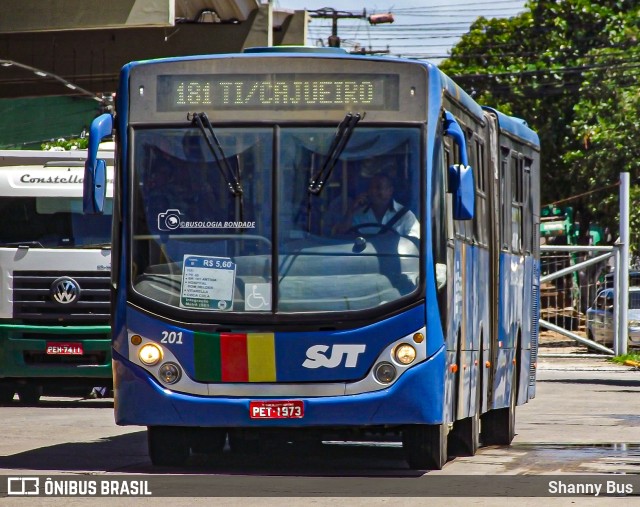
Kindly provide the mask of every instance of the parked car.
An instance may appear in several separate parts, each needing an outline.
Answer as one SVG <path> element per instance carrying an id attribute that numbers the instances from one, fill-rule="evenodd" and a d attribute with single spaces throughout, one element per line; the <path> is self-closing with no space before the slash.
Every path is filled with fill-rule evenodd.
<path id="1" fill-rule="evenodd" d="M 629 287 L 633 287 L 640 286 L 640 270 L 629 270 Z M 604 276 L 603 287 L 601 288 L 614 288 L 614 279 L 615 273 L 609 273 Z"/>
<path id="2" fill-rule="evenodd" d="M 594 302 L 591 307 L 587 309 L 586 316 L 587 321 L 586 325 L 587 337 L 592 340 L 605 346 L 613 347 L 614 329 L 614 292 L 613 288 L 607 288 L 600 291 L 597 295 Z M 628 336 L 628 347 L 640 347 L 640 287 L 630 287 L 629 292 L 628 327 L 629 331 Z"/>

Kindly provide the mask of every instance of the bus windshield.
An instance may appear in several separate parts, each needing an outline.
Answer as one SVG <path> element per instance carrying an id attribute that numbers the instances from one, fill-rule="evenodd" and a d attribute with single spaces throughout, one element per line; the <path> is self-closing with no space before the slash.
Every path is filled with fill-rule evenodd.
<path id="1" fill-rule="evenodd" d="M 375 308 L 415 293 L 419 285 L 421 212 L 420 205 L 420 129 L 412 127 L 356 128 L 334 163 L 326 163 L 336 136 L 336 127 L 213 127 L 218 148 L 213 152 L 198 127 L 133 130 L 133 164 L 131 278 L 135 294 L 173 307 L 216 312 L 340 312 Z M 310 183 L 322 180 L 321 191 L 310 191 Z M 237 181 L 230 190 L 229 179 Z"/>
<path id="2" fill-rule="evenodd" d="M 23 245 L 39 248 L 100 248 L 111 245 L 112 198 L 107 199 L 103 215 L 84 215 L 82 209 L 82 197 L 2 197 L 1 216 L 10 217 L 0 229 L 0 247 L 14 247 Z"/>

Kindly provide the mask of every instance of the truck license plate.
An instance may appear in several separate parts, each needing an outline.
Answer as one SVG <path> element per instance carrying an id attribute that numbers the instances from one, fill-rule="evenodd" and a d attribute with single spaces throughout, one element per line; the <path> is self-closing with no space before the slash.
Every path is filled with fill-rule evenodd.
<path id="1" fill-rule="evenodd" d="M 251 419 L 295 419 L 304 417 L 304 403 L 300 400 L 292 400 L 290 401 L 251 401 L 249 406 L 250 416 Z"/>
<path id="2" fill-rule="evenodd" d="M 83 355 L 83 347 L 81 343 L 73 343 L 51 342 L 47 342 L 46 347 L 46 355 Z"/>

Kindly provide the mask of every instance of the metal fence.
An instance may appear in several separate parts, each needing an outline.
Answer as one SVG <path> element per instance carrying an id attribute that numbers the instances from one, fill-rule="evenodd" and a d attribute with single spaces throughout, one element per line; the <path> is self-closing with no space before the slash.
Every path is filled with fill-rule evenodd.
<path id="1" fill-rule="evenodd" d="M 617 297 L 612 303 L 611 309 L 598 304 L 597 296 L 605 288 L 612 289 L 612 294 L 619 294 L 618 286 L 622 286 L 617 274 L 625 270 L 618 269 L 620 261 L 620 246 L 561 246 L 545 245 L 541 247 L 540 313 L 540 326 L 561 335 L 575 340 L 593 350 L 608 354 L 622 353 L 618 337 L 622 315 Z M 620 290 L 628 290 L 626 283 L 625 288 Z"/>

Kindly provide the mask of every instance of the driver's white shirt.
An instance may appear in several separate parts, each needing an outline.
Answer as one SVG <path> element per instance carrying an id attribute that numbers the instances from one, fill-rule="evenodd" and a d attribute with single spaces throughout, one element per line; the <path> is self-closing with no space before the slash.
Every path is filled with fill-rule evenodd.
<path id="1" fill-rule="evenodd" d="M 395 231 L 401 235 L 414 237 L 419 239 L 420 235 L 420 225 L 417 219 L 411 210 L 408 210 L 392 227 Z M 355 226 L 362 224 L 377 224 L 378 222 L 371 208 L 368 205 L 355 213 L 352 218 L 352 225 Z M 394 200 L 393 200 L 391 206 L 385 213 L 380 224 L 385 225 L 404 207 Z M 371 227 L 363 227 L 358 230 L 366 234 L 374 234 L 380 231 L 380 226 L 373 226 Z"/>

